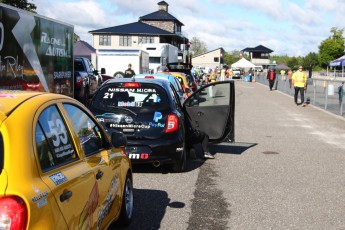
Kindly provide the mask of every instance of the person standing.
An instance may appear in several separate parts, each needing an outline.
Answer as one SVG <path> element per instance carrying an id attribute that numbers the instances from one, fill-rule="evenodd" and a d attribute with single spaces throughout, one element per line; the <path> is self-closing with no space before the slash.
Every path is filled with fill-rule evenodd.
<path id="1" fill-rule="evenodd" d="M 211 83 L 216 82 L 217 78 L 217 69 L 214 69 L 210 75 L 210 81 Z"/>
<path id="2" fill-rule="evenodd" d="M 249 82 L 252 82 L 253 76 L 253 70 L 251 67 L 248 72 L 249 78 Z"/>
<path id="3" fill-rule="evenodd" d="M 294 101 L 296 105 L 299 105 L 298 102 L 298 94 L 300 91 L 301 103 L 299 104 L 302 104 L 303 107 L 306 106 L 306 103 L 304 103 L 304 94 L 306 87 L 307 77 L 304 71 L 302 66 L 299 66 L 297 71 L 292 75 L 292 87 L 294 87 L 295 91 L 294 97 Z"/>
<path id="4" fill-rule="evenodd" d="M 292 71 L 290 68 L 287 72 L 288 79 L 289 83 L 289 87 L 291 90 L 292 84 Z"/>
<path id="5" fill-rule="evenodd" d="M 285 77 L 285 70 L 283 69 L 282 68 L 280 72 L 282 80 L 285 81 L 286 80 Z"/>
<path id="6" fill-rule="evenodd" d="M 225 80 L 226 70 L 226 66 L 223 66 L 222 70 L 221 71 L 220 80 L 223 81 Z"/>
<path id="7" fill-rule="evenodd" d="M 128 64 L 128 68 L 129 69 L 125 70 L 124 75 L 125 78 L 130 78 L 134 76 L 135 74 L 134 70 L 132 70 L 132 65 L 130 64 Z"/>
<path id="8" fill-rule="evenodd" d="M 269 88 L 272 92 L 272 88 L 273 88 L 276 76 L 275 70 L 271 68 L 270 68 L 267 73 L 267 79 L 269 82 Z"/>

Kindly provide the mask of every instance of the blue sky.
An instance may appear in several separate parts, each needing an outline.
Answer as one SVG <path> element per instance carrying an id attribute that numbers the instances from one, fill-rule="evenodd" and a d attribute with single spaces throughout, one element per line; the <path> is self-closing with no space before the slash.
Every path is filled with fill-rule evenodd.
<path id="1" fill-rule="evenodd" d="M 221 47 L 226 51 L 241 50 L 248 47 L 255 47 L 259 45 L 263 45 L 273 50 L 273 55 L 304 56 L 311 52 L 318 52 L 318 47 L 322 41 L 331 36 L 330 31 L 332 27 L 343 29 L 345 20 L 345 5 L 343 0 L 270 0 L 261 1 L 256 0 L 165 0 L 169 5 L 169 13 L 183 23 L 182 32 L 190 39 L 196 37 L 205 43 L 209 51 Z M 91 43 L 92 36 L 88 31 L 114 26 L 121 25 L 138 21 L 138 17 L 157 11 L 159 0 L 60 0 L 31 0 L 37 7 L 37 13 L 74 25 L 75 32 L 85 41 Z"/>

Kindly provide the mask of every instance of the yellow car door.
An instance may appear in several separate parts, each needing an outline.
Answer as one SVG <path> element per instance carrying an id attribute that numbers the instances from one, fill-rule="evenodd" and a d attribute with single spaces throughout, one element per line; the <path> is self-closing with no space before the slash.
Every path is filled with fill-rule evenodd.
<path id="1" fill-rule="evenodd" d="M 123 181 L 121 184 L 120 169 L 121 161 L 123 157 L 120 152 L 116 152 L 116 148 L 106 147 L 106 137 L 99 125 L 94 122 L 91 117 L 79 108 L 70 104 L 63 104 L 64 108 L 69 117 L 71 117 L 71 122 L 77 135 L 80 140 L 85 157 L 85 161 L 90 169 L 90 170 L 94 171 L 95 178 L 98 186 L 98 205 L 99 207 L 97 217 L 93 218 L 97 223 L 97 229 L 103 229 L 116 219 L 118 217 L 121 206 L 122 191 Z"/>
<path id="2" fill-rule="evenodd" d="M 67 225 L 71 229 L 86 229 L 95 228 L 95 218 L 97 218 L 98 209 L 98 202 L 99 192 L 97 182 L 94 173 L 86 162 L 80 155 L 81 151 L 73 137 L 73 132 L 71 132 L 67 123 L 56 105 L 51 105 L 40 110 L 35 132 L 36 138 L 36 145 L 41 147 L 37 151 L 42 180 L 47 184 L 54 196 Z"/>

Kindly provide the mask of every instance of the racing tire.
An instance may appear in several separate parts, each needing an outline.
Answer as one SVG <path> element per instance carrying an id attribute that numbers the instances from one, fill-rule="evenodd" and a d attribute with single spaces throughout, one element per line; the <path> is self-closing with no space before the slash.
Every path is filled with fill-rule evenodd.
<path id="1" fill-rule="evenodd" d="M 134 198 L 133 193 L 133 184 L 131 176 L 128 173 L 126 179 L 124 187 L 124 189 L 122 198 L 122 202 L 121 207 L 119 218 L 116 222 L 117 225 L 120 226 L 124 227 L 129 225 L 131 223 L 133 215 L 134 207 L 133 203 Z"/>
<path id="2" fill-rule="evenodd" d="M 124 78 L 124 73 L 120 71 L 116 72 L 115 72 L 113 76 L 116 78 Z"/>
<path id="3" fill-rule="evenodd" d="M 179 173 L 181 173 L 185 171 L 186 170 L 187 158 L 187 153 L 185 148 L 184 146 L 182 156 L 180 160 L 177 163 L 173 164 L 172 168 L 174 172 Z"/>

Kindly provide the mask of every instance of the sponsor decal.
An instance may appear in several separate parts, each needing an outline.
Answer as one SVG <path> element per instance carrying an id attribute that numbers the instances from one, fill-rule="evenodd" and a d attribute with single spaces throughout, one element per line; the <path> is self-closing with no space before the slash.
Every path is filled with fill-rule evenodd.
<path id="1" fill-rule="evenodd" d="M 138 124 L 109 124 L 108 126 L 107 124 L 107 128 L 109 125 L 109 128 L 120 128 L 124 129 L 128 128 L 131 129 L 129 128 L 138 129 L 150 129 L 150 125 Z"/>
<path id="2" fill-rule="evenodd" d="M 48 192 L 46 191 L 44 192 L 39 194 L 31 198 L 32 201 L 35 202 L 39 201 L 39 200 L 47 197 L 48 196 Z"/>
<path id="3" fill-rule="evenodd" d="M 141 107 L 143 106 L 143 102 L 133 102 L 123 101 L 119 101 L 117 106 L 120 107 Z"/>
<path id="4" fill-rule="evenodd" d="M 39 189 L 38 187 L 37 189 L 37 187 L 33 185 L 33 189 L 37 194 L 37 195 L 31 198 L 32 202 L 36 203 L 37 207 L 40 208 L 44 206 L 48 203 L 47 200 L 48 193 L 49 192 L 45 191 L 41 193 Z"/>
<path id="5" fill-rule="evenodd" d="M 164 128 L 165 126 L 165 124 L 159 123 L 157 123 L 149 122 L 149 126 L 152 127 L 157 127 Z"/>
<path id="6" fill-rule="evenodd" d="M 126 132 L 134 132 L 136 130 L 132 129 L 124 129 L 121 131 Z"/>
<path id="7" fill-rule="evenodd" d="M 37 207 L 40 208 L 46 205 L 48 202 L 46 198 L 42 199 L 37 202 Z"/>
<path id="8" fill-rule="evenodd" d="M 79 220 L 78 229 L 92 229 L 93 224 L 93 220 L 92 216 L 99 204 L 99 192 L 98 183 L 96 182 L 93 187 L 91 193 L 89 194 L 89 198 L 86 203 L 79 217 Z"/>
<path id="9" fill-rule="evenodd" d="M 125 122 L 128 123 L 132 123 L 133 122 L 133 118 L 129 116 L 126 116 L 125 118 Z"/>
<path id="10" fill-rule="evenodd" d="M 98 213 L 97 224 L 97 229 L 100 229 L 101 224 L 106 216 L 108 215 L 111 209 L 117 194 L 117 192 L 119 188 L 119 179 L 117 175 L 115 176 L 114 176 L 111 182 L 110 187 L 108 191 L 106 199 L 104 203 L 102 204 L 101 205 Z"/>
<path id="11" fill-rule="evenodd" d="M 159 122 L 160 119 L 162 119 L 162 113 L 160 112 L 155 112 L 154 114 L 153 121 L 158 122 Z"/>
<path id="12" fill-rule="evenodd" d="M 149 154 L 147 153 L 131 153 L 128 155 L 129 159 L 140 159 L 145 160 L 149 158 Z"/>
<path id="13" fill-rule="evenodd" d="M 0 92 L 0 98 L 15 98 L 17 97 L 13 94 L 8 94 Z"/>
<path id="14" fill-rule="evenodd" d="M 141 93 L 156 93 L 156 90 L 155 89 L 147 88 L 108 88 L 108 92 L 127 92 L 138 93 L 136 92 Z"/>
<path id="15" fill-rule="evenodd" d="M 181 148 L 176 148 L 176 152 L 182 152 L 183 150 L 182 146 Z"/>
<path id="16" fill-rule="evenodd" d="M 64 173 L 58 172 L 49 176 L 51 180 L 56 184 L 54 185 L 59 185 L 67 181 L 67 178 L 62 174 Z"/>
<path id="17" fill-rule="evenodd" d="M 100 122 L 108 122 L 119 123 L 121 121 L 122 115 L 118 115 L 111 113 L 105 113 L 102 115 L 96 115 L 97 120 Z"/>

